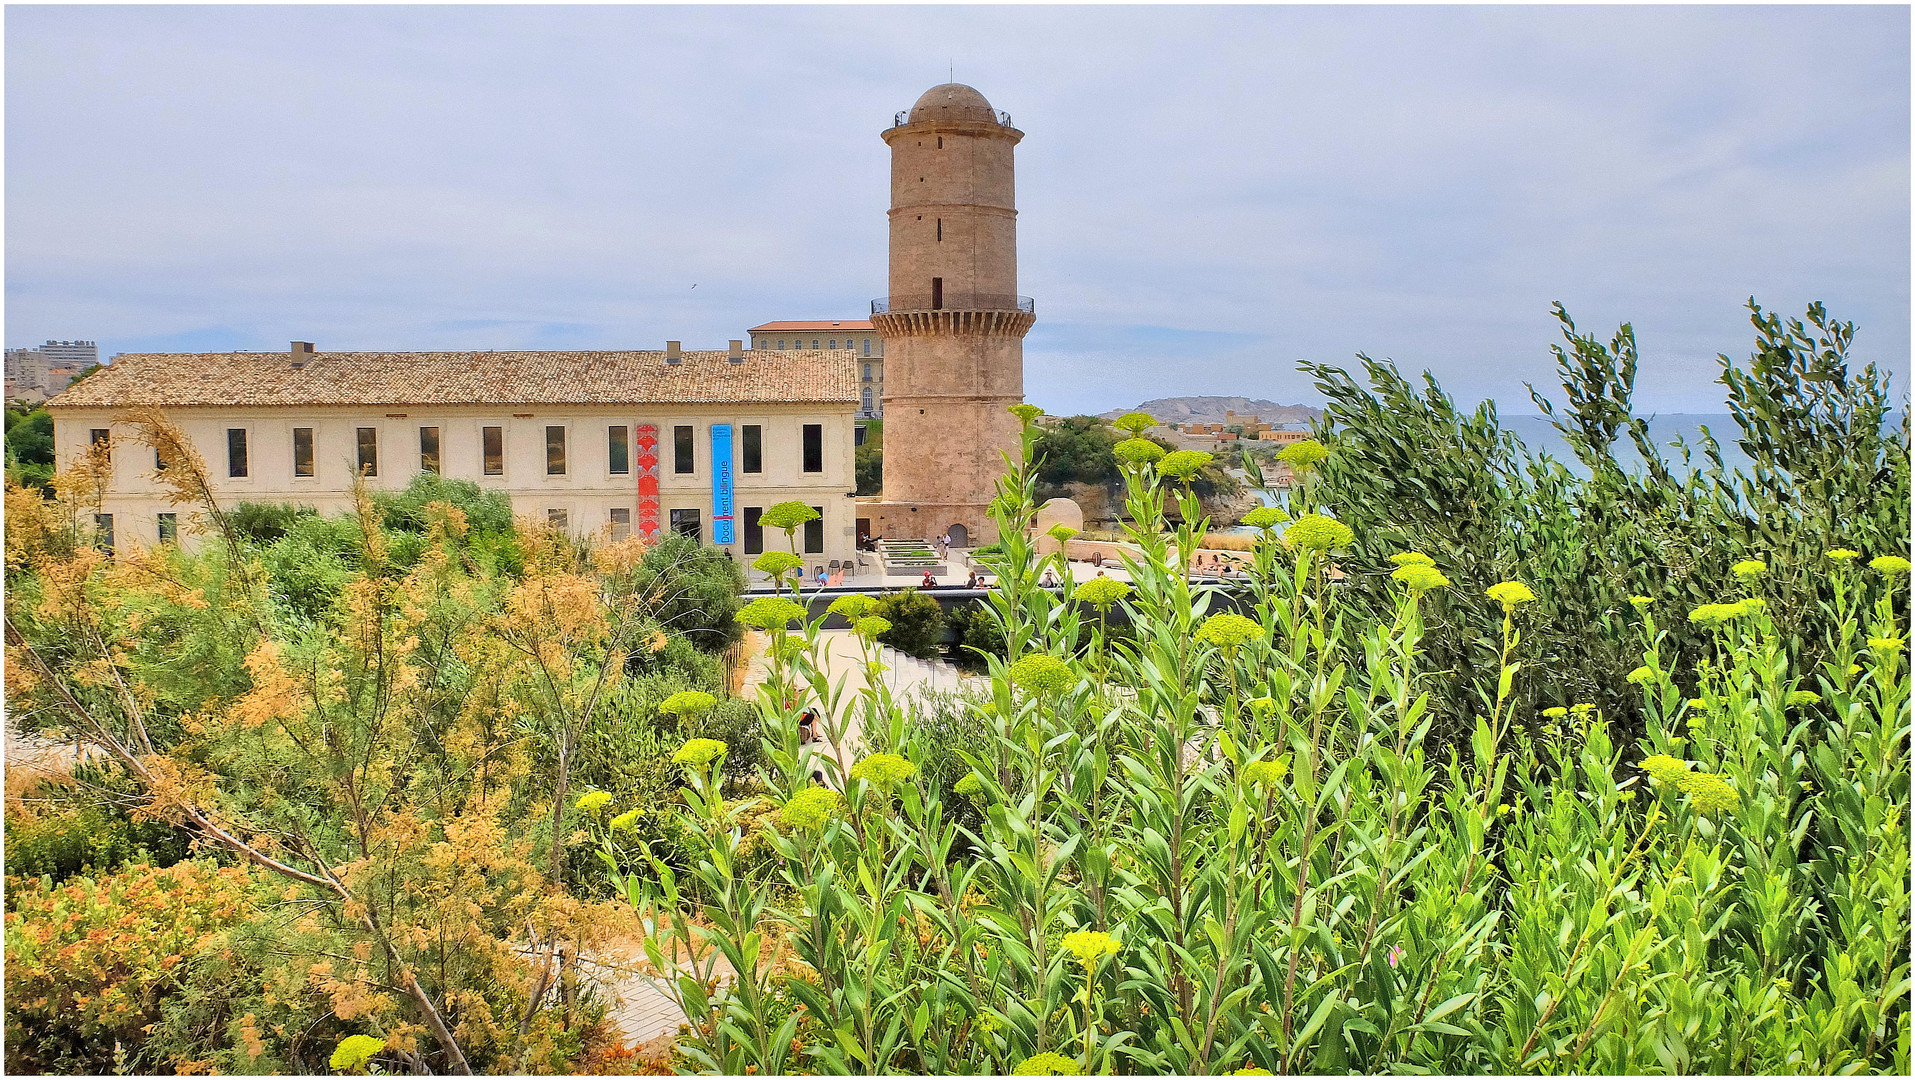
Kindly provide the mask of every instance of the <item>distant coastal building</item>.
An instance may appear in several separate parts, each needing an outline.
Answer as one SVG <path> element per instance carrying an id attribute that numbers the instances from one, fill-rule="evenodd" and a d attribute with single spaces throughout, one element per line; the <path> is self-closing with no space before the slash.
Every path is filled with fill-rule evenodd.
<path id="1" fill-rule="evenodd" d="M 883 339 L 868 320 L 831 320 L 827 321 L 780 321 L 764 323 L 748 330 L 753 350 L 785 349 L 788 341 L 792 350 L 849 350 L 856 359 L 860 374 L 860 392 L 859 415 L 860 419 L 880 419 L 883 415 Z"/>
<path id="2" fill-rule="evenodd" d="M 97 345 L 92 341 L 66 341 L 51 340 L 36 348 L 6 348 L 4 357 L 5 399 L 15 401 L 38 402 L 61 392 L 82 374 L 99 364 Z"/>
<path id="3" fill-rule="evenodd" d="M 580 535 L 656 537 L 668 529 L 749 557 L 786 542 L 782 534 L 766 538 L 757 518 L 766 507 L 795 499 L 818 510 L 821 518 L 799 531 L 798 551 L 817 563 L 853 559 L 853 414 L 857 383 L 851 355 L 750 350 L 684 351 L 673 341 L 662 351 L 327 353 L 301 342 L 285 353 L 126 354 L 50 403 L 58 460 L 70 463 L 98 441 L 110 446 L 112 473 L 97 523 L 103 536 L 150 545 L 175 536 L 179 514 L 155 479 L 156 453 L 133 440 L 124 416 L 133 407 L 158 407 L 184 431 L 208 465 L 213 493 L 224 502 L 293 502 L 332 512 L 350 508 L 355 476 L 377 490 L 399 490 L 423 472 L 464 480 L 509 494 L 515 512 Z"/>

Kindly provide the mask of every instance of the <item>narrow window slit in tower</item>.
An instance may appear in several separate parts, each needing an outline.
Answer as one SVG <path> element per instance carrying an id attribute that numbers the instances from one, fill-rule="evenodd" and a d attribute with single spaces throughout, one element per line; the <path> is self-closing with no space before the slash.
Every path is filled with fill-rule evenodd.
<path id="1" fill-rule="evenodd" d="M 940 217 L 937 221 L 937 241 L 941 243 L 942 237 L 942 223 Z"/>
<path id="2" fill-rule="evenodd" d="M 943 281 L 941 277 L 933 277 L 932 282 L 932 309 L 937 310 L 943 309 Z"/>
<path id="3" fill-rule="evenodd" d="M 943 145 L 941 136 L 937 140 L 937 148 L 941 150 Z"/>

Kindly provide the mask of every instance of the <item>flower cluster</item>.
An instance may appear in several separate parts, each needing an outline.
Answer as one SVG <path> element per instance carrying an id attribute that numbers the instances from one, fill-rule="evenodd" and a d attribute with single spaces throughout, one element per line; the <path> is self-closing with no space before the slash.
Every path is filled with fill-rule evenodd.
<path id="1" fill-rule="evenodd" d="M 1132 590 L 1131 584 L 1106 577 L 1091 579 L 1080 584 L 1073 590 L 1072 598 L 1078 602 L 1091 604 L 1100 608 L 1105 608 L 1126 598 Z"/>
<path id="2" fill-rule="evenodd" d="M 1069 666 L 1055 657 L 1045 654 L 1033 654 L 1023 658 L 1011 666 L 1008 673 L 1013 684 L 1031 693 L 1058 693 L 1068 689 L 1076 683 L 1076 677 Z"/>
<path id="3" fill-rule="evenodd" d="M 779 551 L 766 551 L 753 562 L 753 568 L 775 578 L 792 571 L 802 569 L 803 559 L 789 552 Z"/>
<path id="4" fill-rule="evenodd" d="M 1116 955 L 1120 950 L 1120 946 L 1109 933 L 1086 930 L 1080 930 L 1066 935 L 1062 941 L 1063 948 L 1074 956 L 1089 970 L 1105 957 Z"/>
<path id="5" fill-rule="evenodd" d="M 642 812 L 639 808 L 633 808 L 612 818 L 608 824 L 612 830 L 622 832 L 630 832 L 635 831 L 637 822 Z"/>
<path id="6" fill-rule="evenodd" d="M 1413 593 L 1420 594 L 1432 589 L 1449 585 L 1449 579 L 1433 566 L 1417 564 L 1408 564 L 1400 566 L 1392 572 L 1391 577 L 1407 586 Z"/>
<path id="7" fill-rule="evenodd" d="M 849 772 L 852 780 L 866 780 L 875 786 L 888 788 L 912 775 L 916 767 L 902 756 L 892 753 L 881 753 L 866 757 L 853 765 Z"/>
<path id="8" fill-rule="evenodd" d="M 672 759 L 675 763 L 695 768 L 703 768 L 713 760 L 727 751 L 727 745 L 722 741 L 706 738 L 695 738 L 688 741 L 674 754 Z"/>
<path id="9" fill-rule="evenodd" d="M 1568 710 L 1564 707 L 1558 706 L 1544 709 L 1541 714 L 1546 718 L 1557 719 L 1565 718 L 1568 714 Z"/>
<path id="10" fill-rule="evenodd" d="M 1118 442 L 1113 448 L 1113 454 L 1122 462 L 1132 465 L 1141 465 L 1151 463 L 1163 458 L 1167 452 L 1158 443 L 1147 439 L 1134 438 Z"/>
<path id="11" fill-rule="evenodd" d="M 974 802 L 982 802 L 984 795 L 984 788 L 981 780 L 976 772 L 968 773 L 955 784 L 954 789 L 955 793 Z"/>
<path id="12" fill-rule="evenodd" d="M 373 1056 L 386 1048 L 386 1041 L 368 1035 L 356 1034 L 348 1036 L 339 1043 L 329 1059 L 330 1066 L 338 1072 L 357 1072 L 365 1069 Z"/>
<path id="13" fill-rule="evenodd" d="M 861 618 L 876 604 L 871 597 L 861 594 L 849 594 L 834 600 L 829 606 L 828 610 L 843 617 L 848 621 L 855 623 Z"/>
<path id="14" fill-rule="evenodd" d="M 1273 788 L 1287 776 L 1289 771 L 1289 757 L 1286 755 L 1277 759 L 1255 761 L 1244 767 L 1242 774 L 1242 781 L 1250 786 L 1262 785 Z"/>
<path id="15" fill-rule="evenodd" d="M 1766 574 L 1768 568 L 1764 561 L 1756 559 L 1745 559 L 1734 564 L 1731 569 L 1734 575 L 1746 581 L 1751 581 Z"/>
<path id="16" fill-rule="evenodd" d="M 589 791 L 575 801 L 575 808 L 586 812 L 595 814 L 611 801 L 612 797 L 610 793 L 603 791 Z"/>
<path id="17" fill-rule="evenodd" d="M 1827 557 L 1840 563 L 1847 563 L 1860 557 L 1860 552 L 1851 549 L 1839 548 L 1827 552 Z"/>
<path id="18" fill-rule="evenodd" d="M 1676 782 L 1678 787 L 1688 798 L 1690 805 L 1704 814 L 1733 809 L 1739 805 L 1739 797 L 1733 787 L 1719 775 L 1710 773 L 1690 772 L 1679 778 Z"/>
<path id="19" fill-rule="evenodd" d="M 1654 603 L 1653 598 L 1645 596 L 1635 595 L 1631 595 L 1628 599 L 1629 603 L 1638 610 L 1642 610 Z"/>
<path id="20" fill-rule="evenodd" d="M 1641 686 L 1646 686 L 1654 680 L 1656 673 L 1653 669 L 1647 666 L 1639 666 L 1626 676 L 1626 681 Z"/>
<path id="21" fill-rule="evenodd" d="M 1134 411 L 1121 416 L 1112 422 L 1112 427 L 1139 438 L 1144 432 L 1157 425 L 1157 419 L 1147 412 Z"/>
<path id="22" fill-rule="evenodd" d="M 1045 1052 L 1026 1058 L 1015 1066 L 1011 1074 L 1015 1076 L 1071 1075 L 1081 1075 L 1081 1069 L 1074 1059 L 1052 1052 Z"/>
<path id="23" fill-rule="evenodd" d="M 817 830 L 841 807 L 842 799 L 838 792 L 824 786 L 813 786 L 801 791 L 786 802 L 779 812 L 777 820 L 789 827 Z"/>
<path id="24" fill-rule="evenodd" d="M 1021 403 L 1010 407 L 1006 410 L 1018 418 L 1023 424 L 1030 424 L 1043 415 L 1043 411 L 1040 407 L 1027 403 Z"/>
<path id="25" fill-rule="evenodd" d="M 1214 456 L 1209 452 L 1185 450 L 1173 452 L 1166 455 L 1158 463 L 1158 472 L 1162 475 L 1188 483 L 1193 480 L 1201 470 L 1212 462 Z"/>
<path id="26" fill-rule="evenodd" d="M 1706 604 L 1693 609 L 1689 615 L 1689 620 L 1694 623 L 1715 627 L 1724 625 L 1740 617 L 1758 612 L 1765 606 L 1761 598 L 1750 598 L 1745 600 L 1724 604 Z"/>
<path id="27" fill-rule="evenodd" d="M 1390 556 L 1390 561 L 1400 567 L 1407 566 L 1416 566 L 1435 567 L 1435 561 L 1429 556 L 1416 551 L 1398 553 Z"/>
<path id="28" fill-rule="evenodd" d="M 1535 601 L 1536 595 L 1524 582 L 1511 580 L 1499 583 L 1490 587 L 1485 593 L 1488 597 L 1501 603 L 1506 613 L 1512 612 L 1519 604 Z"/>
<path id="29" fill-rule="evenodd" d="M 787 531 L 794 530 L 807 522 L 819 519 L 820 515 L 818 511 L 800 501 L 792 500 L 773 505 L 762 512 L 759 519 L 761 526 Z"/>
<path id="30" fill-rule="evenodd" d="M 1690 773 L 1691 763 L 1671 756 L 1658 754 L 1645 758 L 1640 765 L 1654 783 L 1678 783 L 1682 777 Z"/>
<path id="31" fill-rule="evenodd" d="M 1264 635 L 1263 627 L 1258 623 L 1242 615 L 1234 613 L 1221 613 L 1206 618 L 1196 631 L 1197 640 L 1231 651 L 1252 641 L 1261 639 Z"/>
<path id="32" fill-rule="evenodd" d="M 1288 519 L 1286 513 L 1280 508 L 1272 506 L 1264 506 L 1252 510 L 1241 519 L 1242 524 L 1267 531 Z"/>
<path id="33" fill-rule="evenodd" d="M 693 718 L 708 712 L 716 703 L 715 698 L 709 693 L 688 690 L 676 692 L 666 698 L 658 707 L 660 712 L 682 718 Z"/>
<path id="34" fill-rule="evenodd" d="M 1079 530 L 1070 526 L 1060 523 L 1056 523 L 1047 531 L 1047 535 L 1060 543 L 1064 543 L 1079 534 Z"/>
<path id="35" fill-rule="evenodd" d="M 891 621 L 880 616 L 866 616 L 855 621 L 852 628 L 861 637 L 868 640 L 875 641 L 891 629 L 893 625 Z"/>
<path id="36" fill-rule="evenodd" d="M 1296 471 L 1300 473 L 1330 457 L 1330 451 L 1317 440 L 1305 439 L 1293 443 L 1278 453 L 1276 458 L 1287 463 Z"/>
<path id="37" fill-rule="evenodd" d="M 1822 700 L 1819 694 L 1813 691 L 1803 690 L 1796 690 L 1788 693 L 1784 704 L 1788 707 L 1796 707 L 1819 704 Z"/>
<path id="38" fill-rule="evenodd" d="M 1908 559 L 1898 556 L 1881 556 L 1870 561 L 1870 567 L 1880 573 L 1890 576 L 1907 576 L 1911 570 L 1911 564 Z"/>
<path id="39" fill-rule="evenodd" d="M 1318 552 L 1325 552 L 1346 547 L 1354 541 L 1354 534 L 1350 527 L 1332 518 L 1313 513 L 1301 515 L 1286 531 L 1284 538 L 1286 543 L 1294 549 Z"/>
<path id="40" fill-rule="evenodd" d="M 737 620 L 744 625 L 768 631 L 786 629 L 792 621 L 805 619 L 807 612 L 803 606 L 789 599 L 781 597 L 761 597 L 745 605 L 738 613 Z"/>

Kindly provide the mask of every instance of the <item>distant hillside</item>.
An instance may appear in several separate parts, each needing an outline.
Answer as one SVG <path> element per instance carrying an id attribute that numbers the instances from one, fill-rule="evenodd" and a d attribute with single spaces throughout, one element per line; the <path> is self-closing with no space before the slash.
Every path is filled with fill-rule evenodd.
<path id="1" fill-rule="evenodd" d="M 1102 414 L 1102 419 L 1111 420 L 1131 411 L 1143 411 L 1165 423 L 1174 424 L 1203 423 L 1224 423 L 1226 410 L 1241 416 L 1255 416 L 1264 422 L 1274 424 L 1294 424 L 1314 421 L 1320 414 L 1320 410 L 1300 405 L 1284 405 L 1271 401 L 1238 397 L 1202 396 L 1159 399 L 1146 402 L 1134 408 L 1115 409 Z"/>

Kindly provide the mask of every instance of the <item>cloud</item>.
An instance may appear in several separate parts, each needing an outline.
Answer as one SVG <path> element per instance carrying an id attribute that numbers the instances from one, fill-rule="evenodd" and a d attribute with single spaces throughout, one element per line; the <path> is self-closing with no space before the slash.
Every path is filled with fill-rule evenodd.
<path id="1" fill-rule="evenodd" d="M 1348 363 L 1359 350 L 1434 371 L 1457 396 L 1527 406 L 1522 383 L 1548 381 L 1555 299 L 1592 330 L 1632 321 L 1644 346 L 1643 401 L 1661 410 L 1715 411 L 1714 354 L 1748 351 L 1747 297 L 1791 313 L 1817 298 L 1863 326 L 1855 354 L 1907 377 L 1909 346 L 1909 12 L 1903 8 L 1012 8 L 333 7 L 48 8 L 9 11 L 6 82 L 8 344 L 92 336 L 106 349 L 278 347 L 296 337 L 334 348 L 655 347 L 668 337 L 716 345 L 767 319 L 859 315 L 885 287 L 888 154 L 877 133 L 952 65 L 1029 133 L 1019 148 L 1020 291 L 1037 297 L 1040 322 L 1026 343 L 1026 392 L 1049 407 L 1096 411 L 1150 397 L 1206 391 L 1293 400 L 1310 396 L 1295 359 Z"/>

